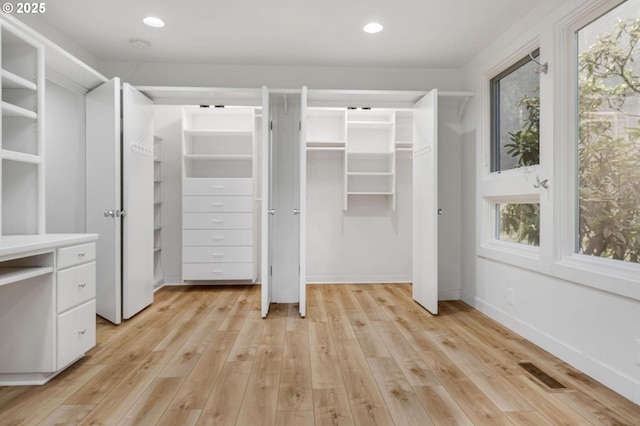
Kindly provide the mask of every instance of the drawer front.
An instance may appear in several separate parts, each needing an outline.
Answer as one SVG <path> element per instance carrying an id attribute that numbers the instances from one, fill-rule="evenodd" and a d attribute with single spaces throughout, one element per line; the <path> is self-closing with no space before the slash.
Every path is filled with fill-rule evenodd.
<path id="1" fill-rule="evenodd" d="M 237 196 L 242 195 L 249 196 L 253 196 L 253 179 L 248 178 L 228 179 L 210 179 L 206 178 L 190 179 L 186 178 L 183 182 L 183 195 L 224 195 Z"/>
<path id="2" fill-rule="evenodd" d="M 253 263 L 187 263 L 183 265 L 183 280 L 246 280 L 253 279 Z"/>
<path id="3" fill-rule="evenodd" d="M 235 263 L 240 262 L 253 262 L 253 246 L 233 246 L 229 247 L 223 246 L 221 247 L 183 247 L 183 263 L 227 263 L 231 262 Z"/>
<path id="4" fill-rule="evenodd" d="M 183 213 L 183 229 L 253 229 L 253 213 Z"/>
<path id="5" fill-rule="evenodd" d="M 78 358 L 90 349 L 96 345 L 96 307 L 94 299 L 63 314 L 57 316 L 57 368 L 61 369 Z"/>
<path id="6" fill-rule="evenodd" d="M 57 268 L 60 269 L 81 264 L 95 260 L 96 256 L 96 248 L 95 243 L 90 243 L 69 247 L 65 247 L 57 250 Z"/>
<path id="7" fill-rule="evenodd" d="M 183 196 L 183 212 L 253 212 L 253 197 L 249 196 Z"/>
<path id="8" fill-rule="evenodd" d="M 96 297 L 96 262 L 89 263 L 66 269 L 57 272 L 57 308 L 58 314 L 69 309 Z"/>
<path id="9" fill-rule="evenodd" d="M 183 246 L 253 246 L 253 230 L 183 230 Z"/>

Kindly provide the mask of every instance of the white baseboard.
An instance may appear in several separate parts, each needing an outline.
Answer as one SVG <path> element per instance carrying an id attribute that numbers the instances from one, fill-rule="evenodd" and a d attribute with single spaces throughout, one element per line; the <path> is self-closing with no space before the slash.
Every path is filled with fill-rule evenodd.
<path id="1" fill-rule="evenodd" d="M 467 292 L 461 291 L 461 299 L 466 303 L 523 337 L 554 355 L 570 365 L 591 377 L 635 403 L 640 405 L 640 381 L 626 375 L 616 370 L 597 359 L 592 358 L 578 349 L 568 345 L 549 334 L 513 317 L 503 310 Z"/>
<path id="2" fill-rule="evenodd" d="M 312 284 L 357 284 L 386 283 L 407 283 L 412 281 L 411 275 L 386 276 L 374 275 L 370 276 L 365 275 L 361 276 L 307 276 L 307 283 Z"/>

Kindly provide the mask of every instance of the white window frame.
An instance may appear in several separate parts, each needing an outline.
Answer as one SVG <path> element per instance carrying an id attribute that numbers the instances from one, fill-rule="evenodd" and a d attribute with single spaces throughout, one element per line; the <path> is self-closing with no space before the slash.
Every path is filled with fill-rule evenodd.
<path id="1" fill-rule="evenodd" d="M 556 88 L 554 101 L 558 108 L 554 125 L 555 141 L 569 141 L 564 144 L 554 144 L 553 153 L 555 159 L 554 176 L 557 186 L 553 201 L 557 211 L 553 223 L 553 233 L 554 261 L 552 268 L 554 275 L 596 288 L 640 300 L 640 264 L 632 263 L 580 254 L 576 253 L 577 229 L 577 103 L 577 45 L 576 32 L 623 2 L 619 0 L 611 0 L 600 2 L 594 2 L 569 15 L 555 25 L 554 58 L 557 68 L 553 83 Z"/>
<path id="2" fill-rule="evenodd" d="M 493 67 L 482 74 L 482 109 L 478 128 L 480 144 L 477 148 L 478 167 L 477 174 L 477 251 L 479 256 L 634 299 L 640 300 L 640 264 L 596 257 L 576 253 L 577 229 L 577 113 L 576 90 L 577 48 L 576 31 L 593 21 L 623 2 L 623 0 L 593 0 L 569 9 L 563 19 L 550 23 L 541 23 L 536 34 L 524 34 L 529 37 L 509 52 Z M 549 74 L 540 74 L 540 165 L 491 173 L 491 130 L 490 80 L 535 49 L 540 49 L 539 62 L 549 61 Z M 535 247 L 495 239 L 495 204 L 512 202 L 540 202 L 540 246 Z M 533 188 L 537 176 L 550 181 L 549 189 Z"/>
<path id="3" fill-rule="evenodd" d="M 478 252 L 481 256 L 527 268 L 535 269 L 539 267 L 541 247 L 527 245 L 496 239 L 496 230 L 498 225 L 496 219 L 496 205 L 512 203 L 540 203 L 539 189 L 534 188 L 533 185 L 540 174 L 541 164 L 537 165 L 522 167 L 496 172 L 491 171 L 492 155 L 491 120 L 491 80 L 519 61 L 541 47 L 537 36 L 524 44 L 513 53 L 505 57 L 494 67 L 483 74 L 483 100 L 481 150 L 479 158 L 482 159 L 477 188 L 479 196 L 478 222 L 480 231 Z M 540 90 L 542 94 L 542 77 Z M 541 147 L 541 160 L 542 164 L 542 144 Z M 541 126 L 541 140 L 543 128 Z M 542 52 L 538 59 L 542 57 Z"/>

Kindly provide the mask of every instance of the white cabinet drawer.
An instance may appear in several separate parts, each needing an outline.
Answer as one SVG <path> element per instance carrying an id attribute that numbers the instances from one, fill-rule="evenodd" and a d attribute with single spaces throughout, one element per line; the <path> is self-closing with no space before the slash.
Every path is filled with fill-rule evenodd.
<path id="1" fill-rule="evenodd" d="M 253 245 L 253 230 L 183 230 L 183 246 L 249 246 Z"/>
<path id="2" fill-rule="evenodd" d="M 183 265 L 183 280 L 225 280 L 253 279 L 253 263 L 187 263 Z"/>
<path id="3" fill-rule="evenodd" d="M 96 344 L 96 310 L 95 299 L 86 303 L 58 316 L 57 321 L 57 367 L 59 370 L 81 356 Z"/>
<path id="4" fill-rule="evenodd" d="M 253 229 L 253 213 L 183 213 L 183 229 Z"/>
<path id="5" fill-rule="evenodd" d="M 69 267 L 95 260 L 96 256 L 96 248 L 95 243 L 90 243 L 86 244 L 61 248 L 57 250 L 57 268 L 60 269 Z"/>
<path id="6" fill-rule="evenodd" d="M 96 262 L 91 262 L 78 266 L 58 271 L 57 274 L 57 311 L 59 313 L 85 302 L 95 297 L 96 293 Z"/>
<path id="7" fill-rule="evenodd" d="M 183 180 L 183 195 L 232 195 L 236 196 L 240 195 L 253 196 L 253 179 L 249 178 L 235 178 L 237 179 L 225 178 L 216 179 L 214 178 L 202 178 L 190 179 L 188 178 Z"/>
<path id="8" fill-rule="evenodd" d="M 240 262 L 253 262 L 253 247 L 249 246 L 233 246 L 231 247 L 183 247 L 183 263 L 227 263 L 231 262 L 235 263 Z"/>
<path id="9" fill-rule="evenodd" d="M 253 197 L 249 196 L 183 196 L 183 212 L 253 212 Z"/>

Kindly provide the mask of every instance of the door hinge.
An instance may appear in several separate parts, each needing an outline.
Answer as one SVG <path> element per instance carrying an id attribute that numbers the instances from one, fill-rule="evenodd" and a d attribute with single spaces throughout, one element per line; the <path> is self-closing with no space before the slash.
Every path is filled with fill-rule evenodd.
<path id="1" fill-rule="evenodd" d="M 299 131 L 301 131 L 301 121 L 299 121 Z"/>
<path id="2" fill-rule="evenodd" d="M 269 268 L 269 275 L 272 276 L 272 265 L 270 265 Z"/>
<path id="3" fill-rule="evenodd" d="M 273 130 L 273 121 L 270 121 L 270 123 L 269 130 Z"/>
<path id="4" fill-rule="evenodd" d="M 107 217 L 112 217 L 116 218 L 118 217 L 122 217 L 126 216 L 126 211 L 124 210 L 107 210 L 105 211 L 104 212 L 104 216 Z"/>

